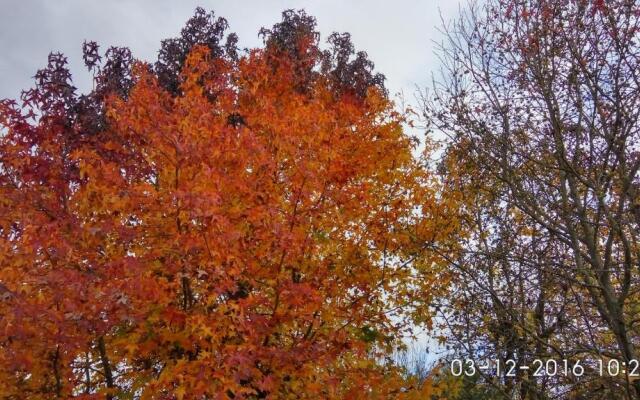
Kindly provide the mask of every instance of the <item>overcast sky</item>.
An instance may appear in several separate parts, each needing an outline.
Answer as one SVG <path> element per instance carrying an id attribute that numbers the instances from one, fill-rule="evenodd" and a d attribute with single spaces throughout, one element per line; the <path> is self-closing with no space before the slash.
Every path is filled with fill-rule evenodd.
<path id="1" fill-rule="evenodd" d="M 75 86 L 85 93 L 91 85 L 91 77 L 83 65 L 81 49 L 84 40 L 94 40 L 100 44 L 102 53 L 110 46 L 128 46 L 136 58 L 155 62 L 161 39 L 178 36 L 178 33 L 198 5 L 229 20 L 230 31 L 238 33 L 240 48 L 262 45 L 258 32 L 261 27 L 270 27 L 281 19 L 281 11 L 288 9 L 305 9 L 307 13 L 316 17 L 323 44 L 331 32 L 350 32 L 356 49 L 366 51 L 378 70 L 387 76 L 386 84 L 393 95 L 403 91 L 406 101 L 412 102 L 417 85 L 424 87 L 438 67 L 438 61 L 434 54 L 434 42 L 442 41 L 442 35 L 438 30 L 441 25 L 441 16 L 445 21 L 455 17 L 459 10 L 459 0 L 396 0 L 392 1 L 370 0 L 349 1 L 345 0 L 302 1 L 268 0 L 201 0 L 197 1 L 143 0 L 138 1 L 114 0 L 0 0 L 3 12 L 0 17 L 0 98 L 18 98 L 21 90 L 32 86 L 34 73 L 45 65 L 50 51 L 60 51 L 68 57 Z M 424 335 L 420 342 L 430 342 Z"/>
<path id="2" fill-rule="evenodd" d="M 442 0 L 348 1 L 344 0 L 288 1 L 281 0 L 259 1 L 204 0 L 196 1 L 143 0 L 139 1 L 113 0 L 109 1 L 85 0 L 0 0 L 3 4 L 0 24 L 0 98 L 17 98 L 21 90 L 31 87 L 36 70 L 44 66 L 49 51 L 60 51 L 68 56 L 75 85 L 85 92 L 90 85 L 90 76 L 82 64 L 81 47 L 84 40 L 94 40 L 100 44 L 102 52 L 112 45 L 129 47 L 136 58 L 155 62 L 161 39 L 178 36 L 180 30 L 198 5 L 228 19 L 231 30 L 239 35 L 241 48 L 262 45 L 257 33 L 262 26 L 269 27 L 280 20 L 281 12 L 286 9 L 304 9 L 316 18 L 323 42 L 332 31 L 350 32 L 357 50 L 365 50 L 376 65 L 376 70 L 387 76 L 387 86 L 393 94 L 403 91 L 408 101 L 412 99 L 416 84 L 423 85 L 429 81 L 432 72 L 438 68 L 433 41 L 440 41 L 442 37 L 438 29 L 441 25 L 440 14 L 446 20 L 454 17 L 459 10 L 458 0 Z"/>

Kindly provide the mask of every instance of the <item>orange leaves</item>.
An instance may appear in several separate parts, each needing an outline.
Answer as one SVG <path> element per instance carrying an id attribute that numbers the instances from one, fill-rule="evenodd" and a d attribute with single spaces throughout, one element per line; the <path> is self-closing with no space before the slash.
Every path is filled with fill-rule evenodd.
<path id="1" fill-rule="evenodd" d="M 237 60 L 214 55 L 208 47 L 195 46 L 184 62 L 177 87 L 168 92 L 150 67 L 137 62 L 131 69 L 132 86 L 125 97 L 106 96 L 104 129 L 95 136 L 79 141 L 67 154 L 64 141 L 74 136 L 42 123 L 34 126 L 47 153 L 30 153 L 17 144 L 19 120 L 2 141 L 2 156 L 11 162 L 2 172 L 2 215 L 0 281 L 24 302 L 2 302 L 1 328 L 13 339 L 1 345 L 23 362 L 19 369 L 0 357 L 0 370 L 5 376 L 28 370 L 31 378 L 12 378 L 8 385 L 51 393 L 50 386 L 34 387 L 39 379 L 47 379 L 55 368 L 71 377 L 58 385 L 64 393 L 114 393 L 145 398 L 342 398 L 388 398 L 402 392 L 403 381 L 398 372 L 375 362 L 367 354 L 381 354 L 400 338 L 405 326 L 397 320 L 408 315 L 415 290 L 414 269 L 430 270 L 432 264 L 415 260 L 421 241 L 440 229 L 420 220 L 420 212 L 441 218 L 432 189 L 423 187 L 428 178 L 411 155 L 415 143 L 402 132 L 402 119 L 379 86 L 372 85 L 364 93 L 337 86 L 336 77 L 320 70 L 321 53 L 313 51 L 314 41 L 307 37 L 297 50 L 306 52 L 303 64 L 287 51 L 275 51 L 276 39 L 264 50 L 255 50 Z M 47 359 L 57 345 L 64 355 L 55 367 Z M 373 340 L 363 340 L 363 326 L 376 334 Z"/>

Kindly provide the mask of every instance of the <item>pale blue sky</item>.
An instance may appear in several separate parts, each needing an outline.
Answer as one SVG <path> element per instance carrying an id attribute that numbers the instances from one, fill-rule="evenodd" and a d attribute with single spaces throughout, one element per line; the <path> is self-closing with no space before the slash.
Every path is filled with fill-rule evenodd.
<path id="1" fill-rule="evenodd" d="M 402 90 L 408 102 L 412 100 L 416 85 L 423 86 L 429 82 L 432 71 L 437 70 L 438 62 L 433 53 L 435 41 L 441 40 L 442 36 L 438 29 L 441 25 L 440 14 L 446 19 L 454 18 L 459 9 L 458 0 L 341 1 L 337 0 L 313 1 L 287 1 L 283 0 L 255 1 L 209 0 L 191 1 L 148 0 L 136 1 L 114 0 L 110 1 L 84 0 L 0 0 L 3 12 L 0 18 L 0 98 L 16 98 L 21 90 L 31 86 L 33 76 L 37 69 L 45 65 L 49 51 L 60 51 L 68 55 L 76 86 L 85 91 L 90 86 L 90 76 L 82 65 L 81 46 L 84 39 L 98 41 L 103 52 L 110 45 L 129 46 L 136 58 L 154 62 L 161 39 L 176 36 L 197 5 L 229 20 L 230 30 L 238 33 L 241 47 L 254 47 L 262 44 L 256 32 L 263 26 L 269 27 L 279 20 L 281 11 L 291 8 L 302 9 L 316 17 L 323 41 L 333 31 L 350 32 L 357 49 L 367 51 L 376 66 L 376 70 L 386 75 L 388 87 L 393 95 Z"/>

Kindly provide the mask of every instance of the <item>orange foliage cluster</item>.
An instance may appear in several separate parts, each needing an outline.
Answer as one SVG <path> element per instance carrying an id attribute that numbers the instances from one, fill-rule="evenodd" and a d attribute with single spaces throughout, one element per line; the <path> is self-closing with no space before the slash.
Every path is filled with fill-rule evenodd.
<path id="1" fill-rule="evenodd" d="M 5 102 L 2 113 L 5 132 L 0 141 L 0 398 L 44 398 L 289 399 L 421 398 L 418 385 L 404 379 L 397 368 L 378 360 L 393 350 L 407 329 L 405 314 L 418 309 L 410 305 L 417 298 L 428 302 L 430 280 L 413 281 L 416 271 L 432 268 L 432 261 L 416 258 L 425 243 L 447 234 L 453 225 L 442 219 L 428 225 L 421 217 L 437 213 L 428 177 L 411 155 L 415 143 L 402 132 L 402 119 L 381 89 L 371 86 L 364 96 L 337 91 L 328 76 L 319 74 L 301 91 L 298 64 L 284 53 L 257 49 L 236 60 L 212 56 L 206 47 L 194 47 L 183 65 L 177 96 L 163 88 L 149 66 L 138 62 L 133 68 L 131 89 L 125 97 L 111 94 L 104 100 L 107 124 L 95 135 L 78 135 L 77 122 L 59 116 L 66 110 L 46 110 L 32 122 Z"/>

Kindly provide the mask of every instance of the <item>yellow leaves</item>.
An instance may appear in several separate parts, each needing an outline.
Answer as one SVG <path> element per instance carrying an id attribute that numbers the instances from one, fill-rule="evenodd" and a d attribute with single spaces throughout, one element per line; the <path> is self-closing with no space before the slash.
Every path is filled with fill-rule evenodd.
<path id="1" fill-rule="evenodd" d="M 186 394 L 187 392 L 187 390 L 185 386 L 181 385 L 177 387 L 174 392 L 178 400 L 182 400 Z"/>
<path id="2" fill-rule="evenodd" d="M 206 325 L 202 325 L 201 327 L 200 325 L 200 334 L 205 338 L 214 336 L 214 332 L 210 327 Z"/>

